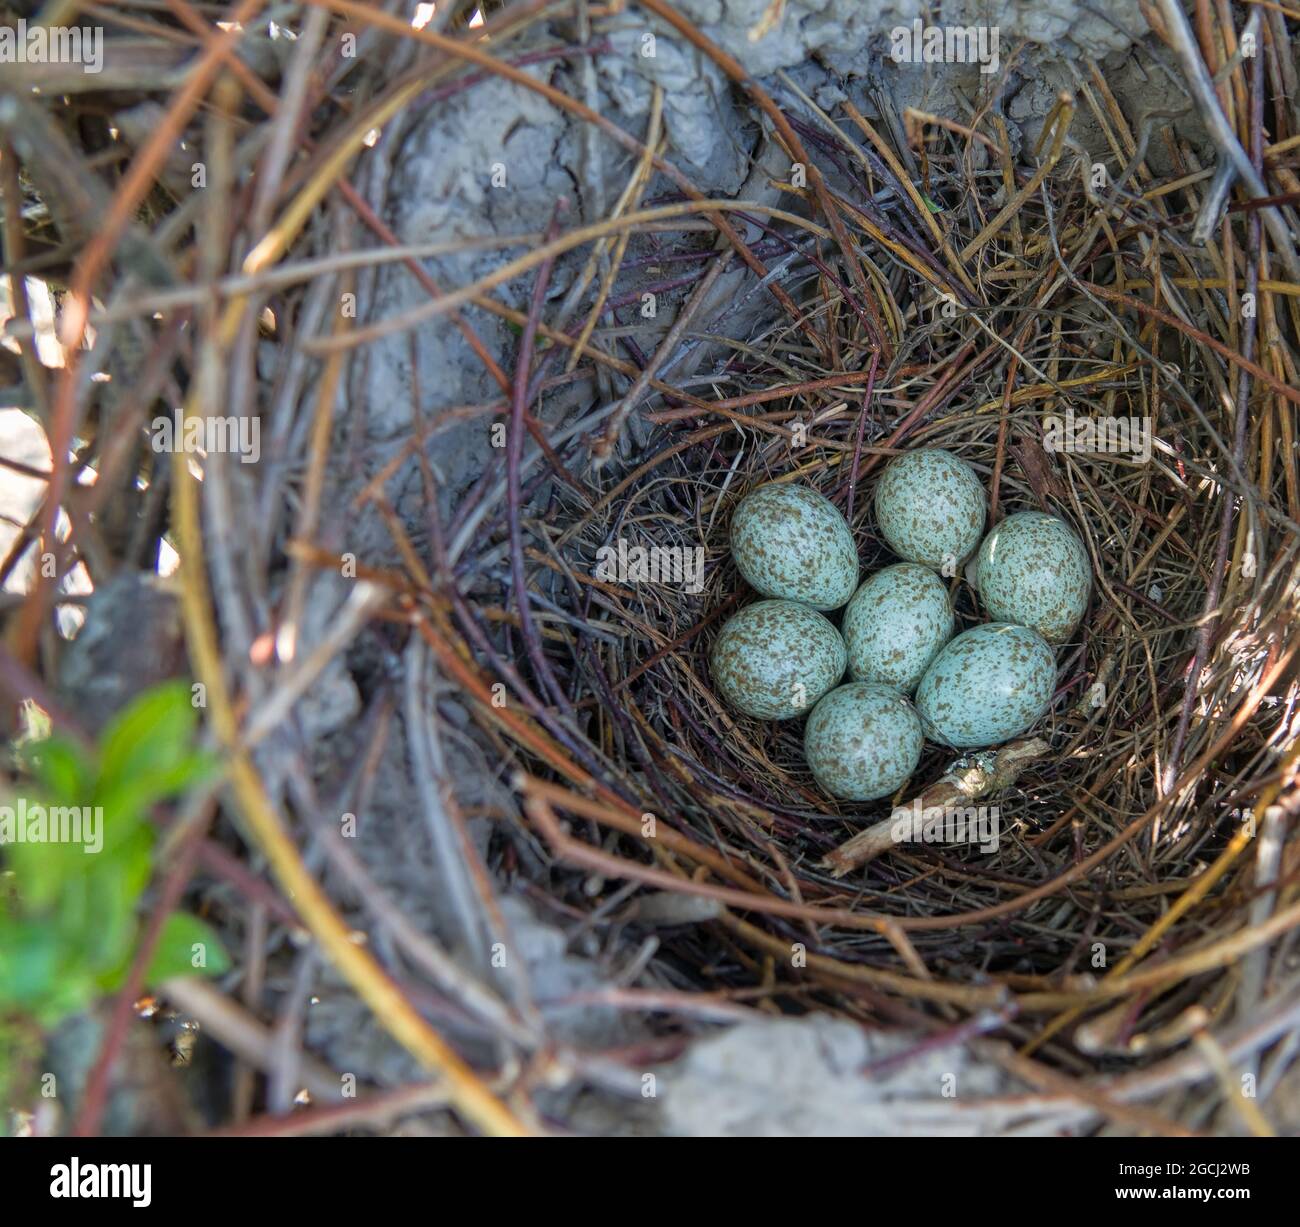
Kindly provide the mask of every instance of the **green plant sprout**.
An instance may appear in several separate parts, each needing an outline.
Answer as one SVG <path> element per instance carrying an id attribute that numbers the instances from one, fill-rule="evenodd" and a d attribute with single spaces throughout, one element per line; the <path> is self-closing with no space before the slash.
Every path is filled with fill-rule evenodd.
<path id="1" fill-rule="evenodd" d="M 18 780 L 0 806 L 0 1102 L 15 1070 L 16 1051 L 31 1050 L 31 1038 L 121 987 L 127 978 L 141 930 L 138 905 L 152 875 L 156 830 L 148 815 L 152 805 L 180 795 L 218 770 L 217 758 L 195 747 L 198 722 L 187 682 L 166 682 L 137 698 L 113 720 L 89 750 L 57 733 L 13 747 Z M 153 988 L 175 975 L 223 973 L 231 964 L 213 930 L 196 916 L 178 911 L 168 917 L 146 972 L 145 985 Z M 10 1046 L 21 1035 L 29 1041 Z"/>

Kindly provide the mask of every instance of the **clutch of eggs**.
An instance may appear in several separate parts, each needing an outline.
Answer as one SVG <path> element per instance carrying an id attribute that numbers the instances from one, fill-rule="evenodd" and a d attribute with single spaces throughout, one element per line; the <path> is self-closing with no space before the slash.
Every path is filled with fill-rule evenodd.
<path id="1" fill-rule="evenodd" d="M 764 598 L 742 609 L 724 624 L 711 652 L 711 668 L 719 693 L 730 706 L 755 718 L 785 720 L 810 713 L 804 730 L 805 757 L 820 788 L 843 801 L 870 801 L 896 792 L 916 769 L 924 738 L 960 750 L 994 746 L 1024 733 L 1046 713 L 1056 686 L 1054 645 L 1069 639 L 1086 610 L 1092 580 L 1088 556 L 1075 531 L 1057 517 L 1029 510 L 1008 516 L 985 537 L 986 493 L 973 468 L 946 450 L 929 448 L 905 452 L 888 465 L 875 486 L 875 511 L 881 536 L 904 561 L 879 570 L 858 586 L 859 560 L 848 523 L 831 501 L 805 485 L 771 482 L 751 490 L 738 504 L 731 523 L 732 551 L 739 573 Z M 944 580 L 978 549 L 971 575 L 990 621 L 954 637 L 955 617 Z M 846 604 L 840 631 L 822 615 Z"/>

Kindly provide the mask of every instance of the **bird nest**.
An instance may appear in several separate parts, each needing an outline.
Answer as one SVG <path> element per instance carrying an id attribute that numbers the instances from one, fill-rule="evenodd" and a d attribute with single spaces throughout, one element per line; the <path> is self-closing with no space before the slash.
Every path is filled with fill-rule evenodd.
<path id="1" fill-rule="evenodd" d="M 265 464 L 248 472 L 224 457 L 178 459 L 146 488 L 168 491 L 189 655 L 228 765 L 227 809 L 275 877 L 275 889 L 241 866 L 231 832 L 166 878 L 174 900 L 198 864 L 263 919 L 303 927 L 400 1044 L 443 1077 L 447 1100 L 477 1126 L 509 1132 L 531 1119 L 523 1092 L 469 1070 L 422 993 L 354 935 L 297 844 L 310 838 L 367 893 L 365 876 L 313 821 L 309 774 L 269 755 L 272 729 L 340 660 L 373 685 L 413 643 L 463 705 L 481 776 L 509 789 L 487 840 L 476 847 L 436 744 L 409 756 L 410 783 L 441 823 L 437 852 L 490 932 L 501 893 L 529 892 L 577 932 L 654 934 L 653 989 L 601 1001 L 646 1012 L 658 1038 L 689 1038 L 731 1010 L 829 1014 L 914 1037 L 918 1051 L 962 1041 L 1033 1089 L 1125 1129 L 1184 1131 L 1231 1103 L 1216 1128 L 1268 1128 L 1230 1072 L 1268 1057 L 1267 1087 L 1286 1072 L 1300 995 L 1294 962 L 1297 648 L 1296 254 L 1280 222 L 1293 204 L 1285 47 L 1215 65 L 1220 88 L 1190 90 L 1222 159 L 1246 185 L 1224 215 L 1225 182 L 1155 117 L 1134 128 L 1094 64 L 1052 106 L 1036 148 L 1017 156 L 995 107 L 963 119 L 844 102 L 827 113 L 783 73 L 766 89 L 662 0 L 642 0 L 636 11 L 716 65 L 765 135 L 769 172 L 746 199 L 707 199 L 664 152 L 662 94 L 636 138 L 548 83 L 537 63 L 609 53 L 584 33 L 577 48 L 537 42 L 538 6 L 418 29 L 375 8 L 331 0 L 287 59 L 286 95 L 302 125 L 271 127 L 265 86 L 252 70 L 216 71 L 239 30 L 202 28 L 205 71 L 167 99 L 169 114 L 205 148 L 211 203 L 142 196 L 165 161 L 165 138 L 140 137 L 142 174 L 113 179 L 104 228 L 72 244 L 65 337 L 145 318 L 148 348 L 126 362 L 137 397 L 95 433 L 78 430 L 96 386 L 72 365 L 50 391 L 54 455 L 93 433 L 80 456 L 138 498 L 155 547 L 165 521 L 119 447 L 182 366 L 189 415 L 254 406 L 254 356 L 270 353 Z M 729 558 L 728 525 L 737 500 L 763 481 L 801 481 L 845 512 L 866 574 L 893 560 L 874 523 L 873 486 L 890 457 L 918 447 L 943 447 L 971 464 L 988 490 L 990 525 L 1015 510 L 1044 509 L 1072 524 L 1092 560 L 1091 606 L 1059 657 L 1050 711 L 1019 741 L 963 757 L 931 744 L 900 794 L 867 805 L 834 801 L 814 785 L 801 750 L 802 723 L 748 720 L 718 700 L 708 651 L 726 617 L 753 598 Z M 429 294 L 414 311 L 332 318 L 325 299 L 370 284 L 366 259 L 334 248 L 339 232 L 392 249 L 397 241 L 345 175 L 373 126 L 501 80 L 542 97 L 624 152 L 627 185 L 605 217 L 578 226 L 559 210 L 546 231 L 478 280 L 433 284 L 434 250 L 396 252 Z M 458 327 L 502 389 L 494 402 L 414 415 L 409 440 L 371 473 L 346 512 L 378 511 L 392 539 L 385 555 L 351 552 L 330 489 L 372 458 L 334 420 L 336 393 L 367 345 Z M 394 897 L 377 923 L 465 1015 L 510 1044 L 545 1049 L 529 1018 L 433 951 Z M 92 316 L 90 293 L 122 237 L 160 249 L 195 283 L 225 275 L 220 303 L 134 278 Z M 401 71 L 348 96 L 307 58 L 340 29 L 368 35 L 367 56 L 402 46 Z M 449 423 L 497 426 L 475 479 L 458 486 L 440 466 L 437 439 Z M 295 655 L 314 574 L 358 581 L 336 624 Z M 896 838 L 898 808 L 969 814 L 966 837 Z M 191 995 L 185 1006 L 257 1064 L 259 1050 L 249 1020 L 221 1033 L 234 1004 Z M 945 577 L 961 630 L 985 619 L 975 590 L 962 572 Z M 474 332 L 491 314 L 514 334 L 499 362 Z M 1165 18 L 1167 44 L 1207 75 L 1187 31 Z M 394 476 L 416 473 L 418 508 L 393 505 Z M 105 158 L 79 163 L 68 161 L 102 190 Z M 1100 153 L 1074 139 L 1083 119 L 1103 135 Z M 76 487 L 60 459 L 53 505 Z M 73 538 L 98 504 L 76 503 Z M 637 332 L 647 301 L 663 326 Z M 412 683 L 403 719 L 423 701 Z"/>
<path id="2" fill-rule="evenodd" d="M 1196 249 L 1185 240 L 1206 203 L 1210 175 L 1184 164 L 1163 183 L 1099 76 L 1060 98 L 1043 131 L 1036 170 L 1023 170 L 998 139 L 974 129 L 912 114 L 912 147 L 895 144 L 852 106 L 835 118 L 790 95 L 788 111 L 745 81 L 795 166 L 782 213 L 698 209 L 724 231 L 728 221 L 750 225 L 761 247 L 743 247 L 734 232 L 697 254 L 704 271 L 635 382 L 563 457 L 537 448 L 529 470 L 492 473 L 468 499 L 492 501 L 499 583 L 471 583 L 453 595 L 456 610 L 437 633 L 499 738 L 531 832 L 554 861 L 548 887 L 568 908 L 597 920 L 629 900 L 633 923 L 643 907 L 684 990 L 839 1012 L 851 1019 L 994 1032 L 1055 1069 L 1076 1075 L 1142 1070 L 1195 1037 L 1207 1045 L 1214 1020 L 1250 1018 L 1267 1000 L 1276 1012 L 1295 1008 L 1281 937 L 1294 923 L 1296 396 L 1289 348 L 1295 301 L 1276 294 L 1258 211 L 1236 213 Z M 815 786 L 803 758 L 802 721 L 766 722 L 737 715 L 718 699 L 708 671 L 709 650 L 722 622 L 753 594 L 729 554 L 728 524 L 737 501 L 759 483 L 796 480 L 816 488 L 846 513 L 865 573 L 893 561 L 874 524 L 872 492 L 890 456 L 917 447 L 942 447 L 967 460 L 989 490 L 989 521 L 1025 508 L 1062 516 L 1084 539 L 1095 577 L 1091 606 L 1075 636 L 1058 652 L 1059 682 L 1049 714 L 1020 741 L 968 757 L 931 745 L 898 796 L 868 805 L 836 802 Z M 740 340 L 695 313 L 721 266 L 746 264 L 763 279 L 775 259 L 793 275 L 769 282 L 772 322 Z M 647 377 L 693 329 L 721 349 L 705 399 Z M 1110 159 L 1087 157 L 1068 137 L 1080 106 L 1111 136 Z M 608 462 L 624 414 L 649 427 L 642 447 L 622 468 Z M 982 620 L 977 594 L 964 574 L 949 580 L 959 631 Z M 898 809 L 966 819 L 909 836 L 892 820 Z M 530 511 L 520 493 L 544 474 L 546 497 Z M 494 711 L 487 700 L 493 683 L 507 687 L 510 705 Z"/>

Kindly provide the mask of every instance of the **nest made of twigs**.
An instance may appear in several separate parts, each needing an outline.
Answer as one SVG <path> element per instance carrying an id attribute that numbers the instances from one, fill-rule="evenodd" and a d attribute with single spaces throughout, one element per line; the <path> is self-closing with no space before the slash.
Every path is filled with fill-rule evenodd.
<path id="1" fill-rule="evenodd" d="M 1276 1040 L 1300 1018 L 1296 869 L 1297 344 L 1294 74 L 1283 11 L 1252 18 L 1264 55 L 1238 55 L 1230 8 L 1204 13 L 1208 66 L 1165 0 L 1147 18 L 1179 61 L 1196 115 L 1231 104 L 1206 144 L 1246 185 L 1221 220 L 1228 184 L 1154 111 L 1130 123 L 1097 64 L 1080 64 L 1033 148 L 1015 151 L 1000 113 L 1009 66 L 963 118 L 901 110 L 864 87 L 828 114 L 783 73 L 762 85 L 663 0 L 575 8 L 572 23 L 547 5 L 439 4 L 423 29 L 381 6 L 321 0 L 290 44 L 230 9 L 219 27 L 187 3 L 118 15 L 146 46 L 117 60 L 111 88 L 30 65 L 0 114 L 8 271 L 61 283 L 64 368 L 39 371 L 25 301 L 13 304 L 33 410 L 49 425 L 48 493 L 5 562 L 5 575 L 38 540 L 62 559 L 22 603 L 0 682 L 69 721 L 49 697 L 61 647 L 45 626 L 68 567 L 157 571 L 165 534 L 176 548 L 190 666 L 205 686 L 240 825 L 209 829 L 217 803 L 175 825 L 195 837 L 219 912 L 263 985 L 265 929 L 306 930 L 383 1026 L 443 1082 L 419 1095 L 497 1133 L 529 1124 L 528 1088 L 474 1073 L 437 1028 L 463 1027 L 537 1059 L 530 1077 L 564 1079 L 539 1012 L 432 942 L 419 899 L 384 893 L 344 840 L 325 837 L 321 794 L 362 808 L 378 777 L 400 661 L 410 785 L 473 930 L 502 928 L 494 893 L 517 887 L 582 933 L 646 929 L 628 984 L 653 960 L 654 990 L 602 996 L 674 1040 L 742 1011 L 829 1012 L 947 1044 L 994 1032 L 1020 1047 L 985 1051 L 1025 1083 L 1132 1128 L 1200 1127 L 1229 1098 L 1249 1128 L 1267 1130 L 1228 1073 L 1268 1052 L 1273 1086 L 1297 1050 Z M 1059 689 L 1048 716 L 1001 761 L 964 762 L 930 745 L 903 795 L 870 805 L 838 804 L 816 789 L 803 761 L 800 726 L 737 717 L 714 694 L 706 657 L 722 620 L 749 598 L 726 548 L 731 509 L 758 482 L 797 479 L 825 492 L 848 515 L 866 572 L 891 560 L 872 521 L 872 486 L 891 454 L 940 445 L 973 464 L 988 489 L 990 522 L 1021 508 L 1049 509 L 1078 530 L 1094 566 L 1093 602 L 1076 636 L 1059 650 Z M 381 217 L 406 118 L 507 82 L 616 150 L 625 191 L 591 193 L 608 211 L 581 227 L 560 209 L 528 235 L 439 231 L 440 242 L 405 248 Z M 619 34 L 652 24 L 716 65 L 759 137 L 749 200 L 706 200 L 670 150 L 659 86 L 637 136 L 564 92 Z M 426 328 L 455 327 L 491 377 L 484 403 L 449 407 L 412 377 L 409 434 L 375 448 L 340 405 L 377 342 L 403 333 L 413 358 Z M 188 991 L 179 1004 L 287 1091 L 311 966 L 299 962 L 276 1029 L 261 1026 L 270 995 Z M 919 843 L 844 851 L 897 803 L 955 793 L 1000 810 L 998 850 Z M 143 442 L 150 415 L 183 399 L 187 413 L 266 418 L 266 463 L 156 455 Z M 371 705 L 356 762 L 318 763 L 310 731 L 271 732 L 345 662 Z M 487 779 L 477 814 L 497 820 L 480 864 L 431 725 L 454 724 L 446 691 L 425 685 L 428 654 L 459 699 L 457 734 Z M 618 544 L 704 551 L 703 585 L 600 577 L 598 553 Z M 1057 449 L 1050 417 L 1134 423 L 1151 451 Z M 505 426 L 505 447 L 483 445 L 474 482 L 440 470 L 440 440 L 463 424 Z M 365 943 L 318 880 L 322 855 L 343 873 L 382 940 Z M 1130 1105 L 1214 1074 L 1223 1096 L 1161 1115 Z M 93 1133 L 128 1015 L 118 1008 L 79 1127 Z M 315 573 L 365 584 L 308 636 Z M 426 298 L 386 317 L 374 288 L 399 258 Z M 961 628 L 984 618 L 964 575 L 949 584 Z M 161 896 L 179 899 L 197 863 L 178 856 Z M 338 1079 L 306 1061 L 301 1082 L 324 1099 Z M 368 552 L 349 537 L 364 519 L 392 537 Z M 231 853 L 243 840 L 263 854 L 274 883 Z M 661 331 L 637 330 L 644 295 L 657 299 Z M 683 351 L 705 367 L 677 378 Z M 1076 143 L 1085 118 L 1102 147 Z M 471 283 L 471 254 L 493 269 Z"/>
<path id="2" fill-rule="evenodd" d="M 904 188 L 880 214 L 867 205 L 891 177 L 871 148 L 903 161 L 859 115 L 854 139 L 829 121 L 789 119 L 820 174 L 799 196 L 822 228 L 813 241 L 786 223 L 782 251 L 800 250 L 802 272 L 775 323 L 722 354 L 710 402 L 663 398 L 643 414 L 656 428 L 644 450 L 614 476 L 601 469 L 583 499 L 559 476 L 539 517 L 509 508 L 505 536 L 539 542 L 529 553 L 532 612 L 509 581 L 501 601 L 521 616 L 500 649 L 528 673 L 532 702 L 572 769 L 559 771 L 518 740 L 529 773 L 517 778 L 531 822 L 562 864 L 683 896 L 683 921 L 711 899 L 717 924 L 664 933 L 663 951 L 692 990 L 745 992 L 759 979 L 785 1008 L 828 1008 L 888 1019 L 992 1009 L 1007 1034 L 1071 1069 L 1106 1069 L 1167 1054 L 1246 991 L 1257 1000 L 1263 964 L 1244 991 L 1231 967 L 1270 936 L 1258 928 L 1273 879 L 1243 854 L 1263 828 L 1275 845 L 1287 827 L 1292 766 L 1296 482 L 1289 358 L 1272 350 L 1256 365 L 1260 338 L 1295 324 L 1289 304 L 1263 293 L 1258 225 L 1205 256 L 1189 250 L 1169 219 L 1196 213 L 1197 196 L 1141 195 L 1152 176 L 1092 192 L 1086 163 L 1062 139 L 1077 100 L 1061 98 L 1049 177 L 1016 175 L 1007 152 L 942 132 L 925 134 L 928 219 Z M 869 862 L 833 860 L 844 841 L 952 777 L 956 755 L 930 744 L 904 793 L 877 804 L 836 803 L 816 788 L 802 759 L 802 722 L 758 722 L 730 712 L 713 691 L 706 660 L 724 617 L 752 598 L 730 562 L 726 530 L 737 499 L 762 481 L 797 480 L 818 488 L 848 514 L 866 574 L 893 560 L 874 527 L 871 491 L 884 462 L 900 448 L 942 446 L 970 462 L 989 489 L 990 519 L 1034 507 L 1062 516 L 1084 538 L 1095 576 L 1092 604 L 1077 634 L 1059 650 L 1059 690 L 1028 754 L 978 794 L 999 812 L 1003 836 L 996 855 L 941 845 L 901 844 Z M 594 559 L 621 540 L 629 547 L 705 548 L 705 585 L 601 581 Z M 984 619 L 969 582 L 950 579 L 959 631 Z M 568 904 L 590 910 L 582 873 L 551 882 Z M 1111 105 L 1120 161 L 1134 158 L 1133 136 Z M 1083 94 L 1094 109 L 1110 100 L 1099 79 Z M 1259 315 L 1240 308 L 1243 293 L 1266 300 Z M 1078 432 L 1102 423 L 1099 443 Z M 1130 438 L 1103 424 L 1129 422 Z"/>

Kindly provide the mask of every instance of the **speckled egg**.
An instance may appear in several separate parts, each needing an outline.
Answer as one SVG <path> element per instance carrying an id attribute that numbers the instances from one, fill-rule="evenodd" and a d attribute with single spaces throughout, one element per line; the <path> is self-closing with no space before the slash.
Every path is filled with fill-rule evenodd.
<path id="1" fill-rule="evenodd" d="M 853 682 L 834 689 L 816 705 L 806 724 L 804 742 L 806 760 L 819 786 L 832 796 L 851 801 L 868 801 L 892 794 L 909 778 L 919 761 L 923 742 L 922 726 L 910 701 L 890 685 L 872 682 Z"/>
<path id="2" fill-rule="evenodd" d="M 961 633 L 942 649 L 922 678 L 916 697 L 916 708 L 931 740 L 957 749 L 994 746 L 1024 733 L 1047 711 L 1056 683 L 1056 663 L 1053 650 L 1037 632 L 1022 626 L 999 622 L 980 625 Z"/>
<path id="3" fill-rule="evenodd" d="M 983 541 L 976 562 L 976 583 L 984 608 L 992 619 L 1028 626 L 1039 632 L 1049 643 L 1058 644 L 1069 639 L 1087 608 L 1092 574 L 1084 545 L 1068 524 L 1060 518 L 1037 511 L 1023 511 L 1012 514 L 998 524 Z"/>
<path id="4" fill-rule="evenodd" d="M 731 547 L 739 572 L 756 591 L 767 597 L 798 601 L 819 610 L 838 609 L 850 598 L 858 582 L 858 555 L 846 519 L 828 499 L 805 485 L 769 482 L 748 493 L 736 507 L 731 524 Z"/>
<path id="5" fill-rule="evenodd" d="M 752 717 L 780 720 L 793 718 L 808 710 L 842 678 L 846 665 L 846 649 L 838 630 L 820 613 L 806 605 L 786 600 L 762 600 L 743 608 L 723 625 L 711 653 L 711 671 L 719 692 L 729 705 Z"/>
<path id="6" fill-rule="evenodd" d="M 900 557 L 953 575 L 960 564 L 975 550 L 983 533 L 986 514 L 986 494 L 977 474 L 968 464 L 946 450 L 930 448 L 907 452 L 893 460 L 881 475 L 874 492 L 877 522 L 883 538 Z"/>
<path id="7" fill-rule="evenodd" d="M 929 664 L 952 635 L 955 621 L 945 584 L 929 568 L 911 562 L 888 566 L 869 577 L 852 597 L 843 616 L 842 631 L 848 654 L 848 668 L 853 680 L 885 682 L 908 694 L 915 689 Z"/>

